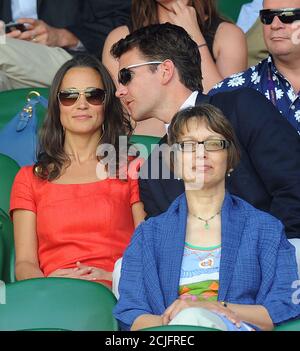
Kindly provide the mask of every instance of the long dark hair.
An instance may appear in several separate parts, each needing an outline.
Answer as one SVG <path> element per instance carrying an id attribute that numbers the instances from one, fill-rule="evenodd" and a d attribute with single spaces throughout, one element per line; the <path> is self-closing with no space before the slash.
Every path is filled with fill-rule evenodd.
<path id="1" fill-rule="evenodd" d="M 61 174 L 63 167 L 67 166 L 72 162 L 64 149 L 64 143 L 65 139 L 63 127 L 60 120 L 60 112 L 58 96 L 63 79 L 66 74 L 71 68 L 78 67 L 86 67 L 91 68 L 99 73 L 106 94 L 104 102 L 104 131 L 100 143 L 105 143 L 113 145 L 116 151 L 116 160 L 119 160 L 119 136 L 124 135 L 130 135 L 131 131 L 131 127 L 120 101 L 115 95 L 116 88 L 112 79 L 109 73 L 105 67 L 96 57 L 85 54 L 80 54 L 63 64 L 54 77 L 50 90 L 47 116 L 41 129 L 39 143 L 39 151 L 36 163 L 34 167 L 34 174 L 39 177 L 51 181 L 58 178 Z"/>
<path id="2" fill-rule="evenodd" d="M 132 0 L 131 14 L 132 28 L 133 31 L 147 25 L 154 24 L 158 24 L 159 22 L 157 11 L 157 6 L 159 6 L 155 0 Z M 188 5 L 194 7 L 196 11 L 198 23 L 200 29 L 202 33 L 211 31 L 211 26 L 215 19 L 226 20 L 218 13 L 215 0 L 189 0 Z M 204 18 L 207 16 L 207 19 Z"/>

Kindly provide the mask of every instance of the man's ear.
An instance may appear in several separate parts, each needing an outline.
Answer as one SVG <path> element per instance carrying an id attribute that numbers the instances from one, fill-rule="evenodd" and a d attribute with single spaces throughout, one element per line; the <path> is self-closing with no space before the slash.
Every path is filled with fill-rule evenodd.
<path id="1" fill-rule="evenodd" d="M 167 59 L 160 65 L 161 75 L 161 80 L 163 85 L 168 84 L 173 77 L 175 73 L 175 66 L 173 62 L 169 59 Z"/>

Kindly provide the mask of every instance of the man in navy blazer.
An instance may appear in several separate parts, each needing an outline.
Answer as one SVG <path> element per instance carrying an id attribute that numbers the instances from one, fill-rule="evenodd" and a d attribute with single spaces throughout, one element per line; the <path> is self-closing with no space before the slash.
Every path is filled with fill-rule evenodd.
<path id="1" fill-rule="evenodd" d="M 202 94 L 201 59 L 197 45 L 181 27 L 167 23 L 142 28 L 116 43 L 112 49 L 112 54 L 119 59 L 119 86 L 116 93 L 124 102 L 134 120 L 139 121 L 152 117 L 162 120 L 168 126 L 174 114 L 180 109 L 204 102 L 208 102 L 221 109 L 223 113 L 232 123 L 239 141 L 242 155 L 240 164 L 227 179 L 227 188 L 229 192 L 244 199 L 259 209 L 269 212 L 283 222 L 288 238 L 300 238 L 300 139 L 296 132 L 264 96 L 254 90 L 245 88 L 219 94 L 209 97 Z M 171 179 L 161 179 L 161 174 L 157 179 L 140 179 L 141 198 L 149 217 L 157 215 L 167 210 L 174 199 L 184 191 L 183 182 L 171 176 Z M 150 154 L 146 168 L 151 171 L 151 162 L 155 161 Z M 159 144 L 165 143 L 167 139 L 166 135 Z M 141 178 L 145 176 L 142 166 Z"/>

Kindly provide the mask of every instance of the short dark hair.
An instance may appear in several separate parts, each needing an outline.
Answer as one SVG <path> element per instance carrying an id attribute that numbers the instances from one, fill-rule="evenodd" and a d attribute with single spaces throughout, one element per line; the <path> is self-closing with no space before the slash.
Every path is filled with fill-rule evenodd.
<path id="1" fill-rule="evenodd" d="M 192 91 L 198 90 L 203 91 L 202 82 L 201 59 L 198 47 L 189 35 L 182 27 L 168 23 L 163 24 L 154 24 L 139 29 L 128 35 L 114 44 L 111 50 L 111 54 L 116 58 L 120 58 L 124 54 L 135 47 L 150 61 L 162 61 L 169 59 L 173 62 L 178 72 L 181 83 L 186 87 Z"/>
<path id="2" fill-rule="evenodd" d="M 34 169 L 34 174 L 39 177 L 51 181 L 58 178 L 61 174 L 63 168 L 66 164 L 70 164 L 70 157 L 65 153 L 64 146 L 64 131 L 60 119 L 60 110 L 58 96 L 62 82 L 67 72 L 72 68 L 83 67 L 94 69 L 100 77 L 106 92 L 104 103 L 104 131 L 100 142 L 114 145 L 116 150 L 118 160 L 119 140 L 119 135 L 130 135 L 131 131 L 131 127 L 120 101 L 115 95 L 116 89 L 113 81 L 107 69 L 96 57 L 86 54 L 79 54 L 63 64 L 57 72 L 53 80 L 50 90 L 47 115 L 40 132 L 40 141 L 38 157 Z"/>
<path id="3" fill-rule="evenodd" d="M 214 106 L 209 104 L 202 104 L 197 106 L 181 110 L 175 114 L 172 120 L 168 130 L 168 141 L 170 146 L 176 143 L 183 132 L 183 128 L 186 127 L 188 128 L 188 124 L 189 120 L 194 119 L 201 121 L 205 121 L 208 128 L 217 133 L 222 135 L 229 143 L 228 151 L 227 170 L 228 171 L 235 168 L 239 162 L 240 158 L 240 152 L 236 135 L 232 126 L 228 119 L 224 116 L 221 110 Z"/>

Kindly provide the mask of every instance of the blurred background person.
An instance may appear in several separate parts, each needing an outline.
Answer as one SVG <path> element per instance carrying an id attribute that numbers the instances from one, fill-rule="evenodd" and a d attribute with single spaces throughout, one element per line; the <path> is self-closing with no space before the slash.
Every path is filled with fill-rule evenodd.
<path id="1" fill-rule="evenodd" d="M 103 45 L 107 35 L 112 29 L 128 22 L 130 10 L 130 0 L 88 0 L 84 1 L 76 0 L 0 0 L 0 19 L 7 23 L 16 21 L 25 24 L 27 31 L 14 30 L 7 34 L 6 43 L 0 46 L 0 86 L 2 90 L 30 87 L 49 87 L 56 72 L 63 63 L 70 59 L 77 52 L 87 52 L 97 56 L 101 55 Z"/>
<path id="2" fill-rule="evenodd" d="M 249 69 L 227 78 L 220 82 L 211 90 L 210 94 L 213 95 L 218 92 L 234 90 L 243 87 L 247 87 L 255 89 L 265 95 L 297 131 L 300 136 L 300 100 L 299 96 L 300 90 L 300 32 L 299 28 L 300 12 L 300 0 L 264 0 L 263 5 L 263 10 L 260 11 L 260 18 L 263 28 L 263 37 L 269 53 L 268 57 Z"/>

